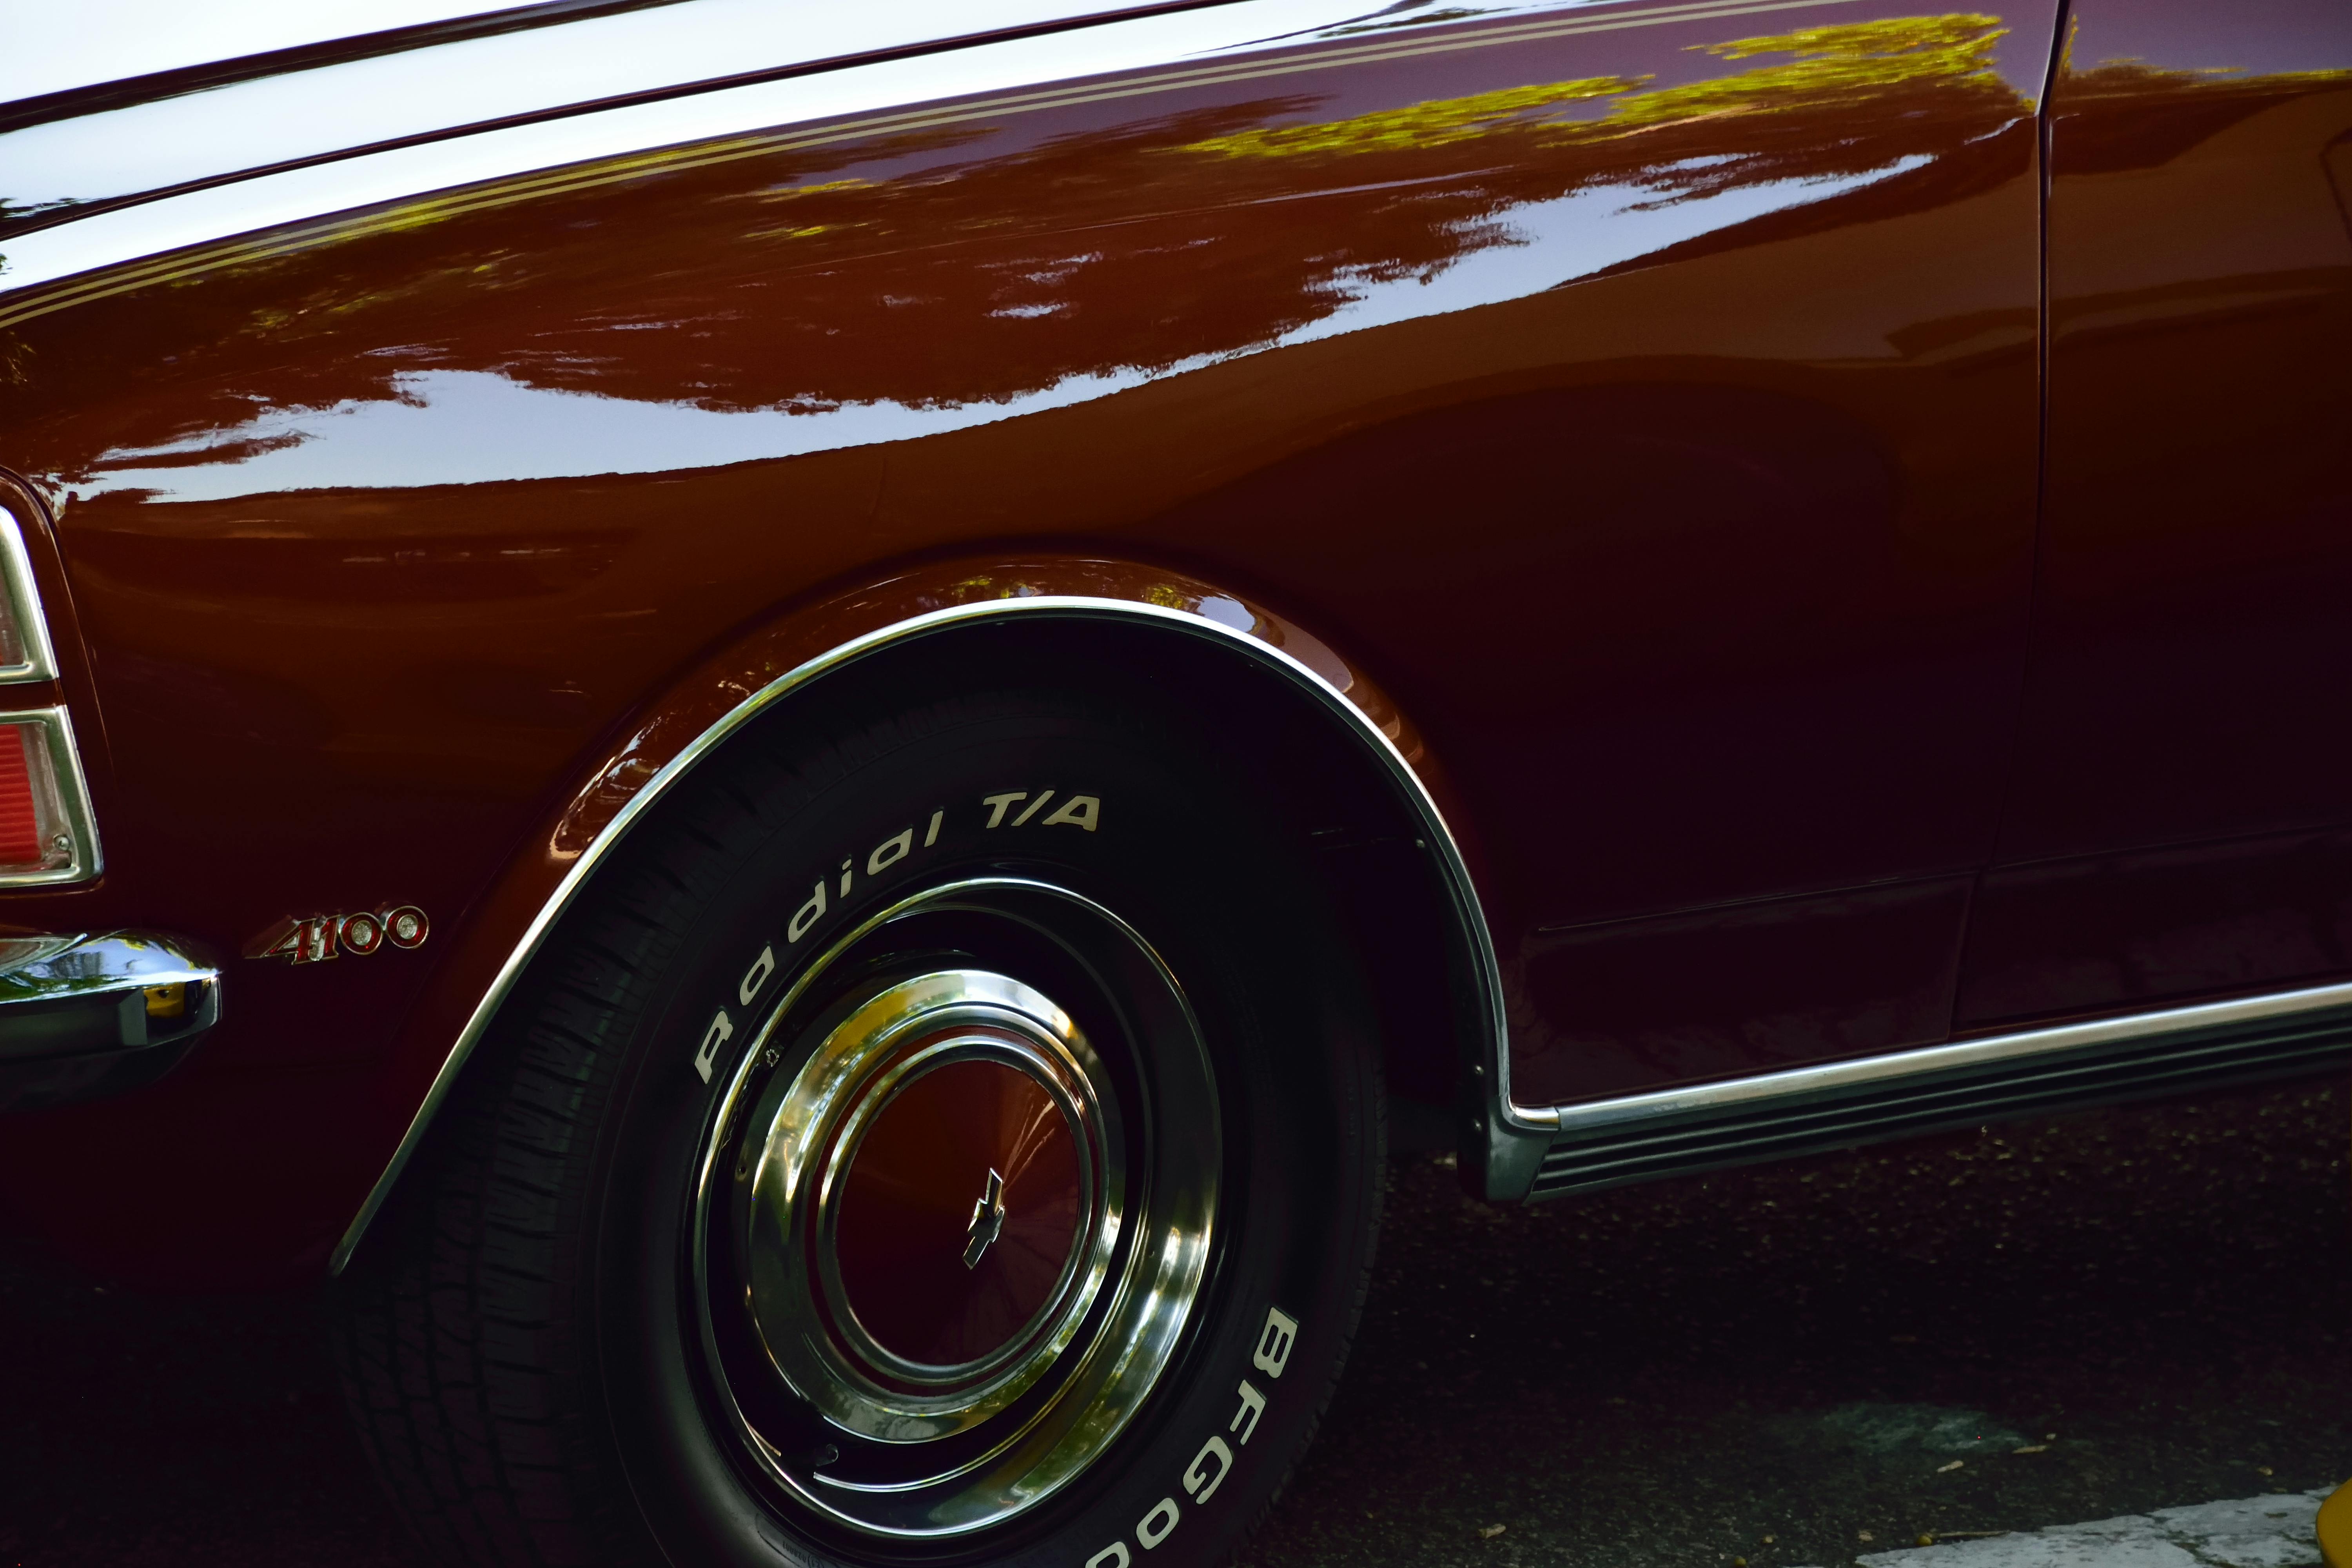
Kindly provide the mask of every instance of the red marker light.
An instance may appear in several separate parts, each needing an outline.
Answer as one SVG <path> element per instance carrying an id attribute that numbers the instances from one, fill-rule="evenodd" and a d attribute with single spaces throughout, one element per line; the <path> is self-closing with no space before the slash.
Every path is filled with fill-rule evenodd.
<path id="1" fill-rule="evenodd" d="M 41 735 L 35 725 L 0 725 L 0 871 L 27 871 L 46 868 L 47 852 L 33 783 L 33 757 L 38 753 L 47 762 Z"/>
<path id="2" fill-rule="evenodd" d="M 20 702 L 0 704 L 0 888 L 71 882 L 92 877 L 100 868 L 99 849 L 69 719 L 63 706 L 37 708 Z M 0 686 L 52 680 L 58 671 L 21 524 L 16 517 L 0 510 Z"/>
<path id="3" fill-rule="evenodd" d="M 0 711 L 0 886 L 77 879 L 96 869 L 94 843 L 89 840 L 87 812 L 66 718 L 61 708 L 15 713 Z"/>

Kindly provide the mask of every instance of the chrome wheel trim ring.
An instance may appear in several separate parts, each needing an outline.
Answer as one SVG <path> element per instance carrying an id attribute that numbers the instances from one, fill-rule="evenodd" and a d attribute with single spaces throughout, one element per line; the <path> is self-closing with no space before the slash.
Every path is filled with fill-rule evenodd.
<path id="1" fill-rule="evenodd" d="M 962 1432 L 998 1414 L 1035 1383 L 1075 1336 L 1108 1269 L 1122 1220 L 1125 1184 L 1115 1114 L 1108 1120 L 1096 1079 L 1101 1065 L 1070 1017 L 1043 994 L 1012 978 L 984 971 L 946 969 L 890 985 L 835 1027 L 779 1094 L 763 1097 L 746 1138 L 762 1143 L 752 1174 L 751 1292 L 754 1321 L 778 1373 L 804 1398 L 845 1431 L 881 1442 L 914 1443 Z M 928 1071 L 958 1060 L 1011 1058 L 1049 1094 L 1077 1137 L 1081 1205 L 1076 1236 L 1046 1302 L 997 1351 L 960 1366 L 920 1364 L 891 1352 L 859 1320 L 841 1279 L 835 1235 L 845 1177 L 867 1132 L 901 1090 Z"/>
<path id="2" fill-rule="evenodd" d="M 836 941 L 798 975 L 749 1038 L 709 1121 L 697 1170 L 688 1263 L 704 1355 L 718 1403 L 746 1455 L 763 1477 L 828 1523 L 882 1539 L 938 1540 L 968 1536 L 1026 1513 L 1072 1483 L 1125 1432 L 1160 1381 L 1192 1317 L 1213 1256 L 1223 1149 L 1215 1082 L 1197 1022 L 1171 971 L 1139 932 L 1109 910 L 1076 891 L 1024 877 L 980 877 L 928 889 L 876 913 Z M 713 1222 L 727 1210 L 730 1174 L 751 1173 L 726 1157 L 741 1139 L 782 1050 L 791 1048 L 794 1010 L 838 962 L 894 923 L 933 913 L 978 913 L 1047 931 L 1074 916 L 1104 941 L 1092 957 L 1133 973 L 1125 999 L 1164 1021 L 1162 1061 L 1125 1124 L 1124 1210 L 1110 1267 L 1076 1337 L 1024 1400 L 947 1441 L 961 1451 L 934 1472 L 879 1484 L 840 1476 L 765 1434 L 726 1373 L 719 1314 L 749 1312 L 749 1300 L 727 1300 L 712 1289 Z M 928 1452 L 920 1440 L 894 1446 L 904 1456 Z M 778 1386 L 801 1394 L 768 1367 Z"/>

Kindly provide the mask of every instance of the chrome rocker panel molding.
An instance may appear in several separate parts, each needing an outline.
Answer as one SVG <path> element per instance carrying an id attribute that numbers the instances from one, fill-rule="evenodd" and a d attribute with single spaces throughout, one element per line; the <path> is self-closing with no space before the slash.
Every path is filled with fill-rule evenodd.
<path id="1" fill-rule="evenodd" d="M 1990 1036 L 1865 1058 L 1819 1064 L 1748 1078 L 1526 1112 L 1558 1130 L 1524 1196 L 1538 1199 L 2072 1108 L 2288 1076 L 2352 1060 L 2352 984 L 2336 984 Z"/>
<path id="2" fill-rule="evenodd" d="M 1153 624 L 1234 648 L 1284 677 L 1340 720 L 1380 764 L 1422 825 L 1423 845 L 1435 862 L 1452 904 L 1483 1024 L 1478 1060 L 1468 1065 L 1472 1102 L 1479 1107 L 1463 1129 L 1463 1156 L 1478 1158 L 1488 1197 L 1522 1196 L 1547 1146 L 1550 1123 L 1531 1119 L 1509 1100 L 1507 1037 L 1498 961 L 1468 868 L 1433 799 L 1391 738 L 1336 687 L 1297 658 L 1240 629 L 1193 613 L 1139 602 L 1080 595 L 1041 595 L 952 606 L 914 616 L 854 638 L 798 666 L 746 698 L 657 771 L 583 850 L 525 931 L 453 1043 L 401 1142 L 329 1258 L 330 1274 L 342 1273 L 500 1006 L 593 871 L 654 805 L 724 741 L 795 690 L 883 648 L 956 626 L 1033 616 Z"/>

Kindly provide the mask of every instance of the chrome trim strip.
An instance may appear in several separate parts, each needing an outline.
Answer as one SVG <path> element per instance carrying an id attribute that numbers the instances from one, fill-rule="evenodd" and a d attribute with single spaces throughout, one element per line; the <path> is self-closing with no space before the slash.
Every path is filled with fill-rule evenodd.
<path id="1" fill-rule="evenodd" d="M 1156 622 L 1178 631 L 1227 643 L 1285 674 L 1351 726 L 1381 761 L 1423 823 L 1429 848 L 1436 855 L 1472 952 L 1487 1025 L 1485 1064 L 1488 1118 L 1506 1131 L 1523 1133 L 1549 1129 L 1509 1103 L 1507 1033 L 1498 961 L 1466 864 L 1434 801 L 1391 738 L 1335 686 L 1298 658 L 1240 629 L 1193 613 L 1148 604 L 1081 595 L 1040 595 L 950 606 L 878 628 L 807 660 L 747 697 L 655 773 L 577 858 L 523 934 L 457 1036 L 388 1163 L 330 1257 L 330 1274 L 341 1274 L 456 1083 L 458 1074 L 524 970 L 593 870 L 662 796 L 724 741 L 794 690 L 881 648 L 955 626 L 1024 614 Z"/>
<path id="2" fill-rule="evenodd" d="M 16 33 L 16 57 L 0 63 L 0 131 L 234 85 L 247 80 L 513 31 L 555 26 L 597 15 L 681 3 L 677 0 L 552 0 L 488 9 L 479 0 L 373 0 L 365 19 L 378 25 L 364 32 L 320 31 L 318 9 L 292 7 L 215 9 L 203 16 L 201 48 L 187 48 L 188 32 L 162 28 L 126 37 L 121 26 L 104 28 L 92 47 L 59 55 L 54 21 L 47 39 Z M 69 24 L 87 36 L 91 24 L 77 16 Z"/>
<path id="3" fill-rule="evenodd" d="M 15 664 L 0 665 L 0 684 L 50 680 L 57 677 L 57 666 L 38 591 L 18 521 L 9 512 L 0 509 L 0 593 L 5 593 L 17 623 L 26 658 Z"/>
<path id="4" fill-rule="evenodd" d="M 67 865 L 49 870 L 0 874 L 0 888 L 43 886 L 85 880 L 103 870 L 103 855 L 89 803 L 88 786 L 68 711 L 62 705 L 26 710 L 0 711 L 0 727 L 36 722 L 43 729 L 67 827 L 74 838 L 73 858 Z"/>
<path id="5" fill-rule="evenodd" d="M 788 6 L 767 0 L 671 0 L 566 22 L 551 33 L 492 27 L 476 37 L 269 74 L 197 95 L 169 96 L 42 121 L 0 133 L 0 178 L 21 215 L 0 222 L 0 234 L 19 235 L 188 191 L 374 152 L 925 54 L 945 52 L 1145 16 L 1247 0 L 1145 0 L 1107 6 L 1095 0 L 971 0 L 951 5 Z"/>
<path id="6" fill-rule="evenodd" d="M 1913 1076 L 2079 1050 L 2123 1041 L 2258 1023 L 2336 1008 L 2352 1008 L 2352 982 L 2010 1033 L 1857 1059 L 1818 1064 L 1726 1081 L 1528 1111 L 1529 1121 L 1567 1134 L 1677 1115 L 1732 1111 L 1783 1099 L 1814 1096 Z"/>

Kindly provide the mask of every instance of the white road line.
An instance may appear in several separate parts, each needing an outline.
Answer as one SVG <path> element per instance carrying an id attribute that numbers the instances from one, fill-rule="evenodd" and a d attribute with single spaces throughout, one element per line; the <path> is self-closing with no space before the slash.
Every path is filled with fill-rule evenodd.
<path id="1" fill-rule="evenodd" d="M 2280 1493 L 2158 1510 L 2146 1515 L 2133 1515 L 1988 1538 L 1875 1552 L 1856 1559 L 1865 1568 L 2302 1568 L 2321 1563 L 2314 1526 L 2320 1500 L 2335 1489 L 2324 1487 L 2306 1493 Z"/>

